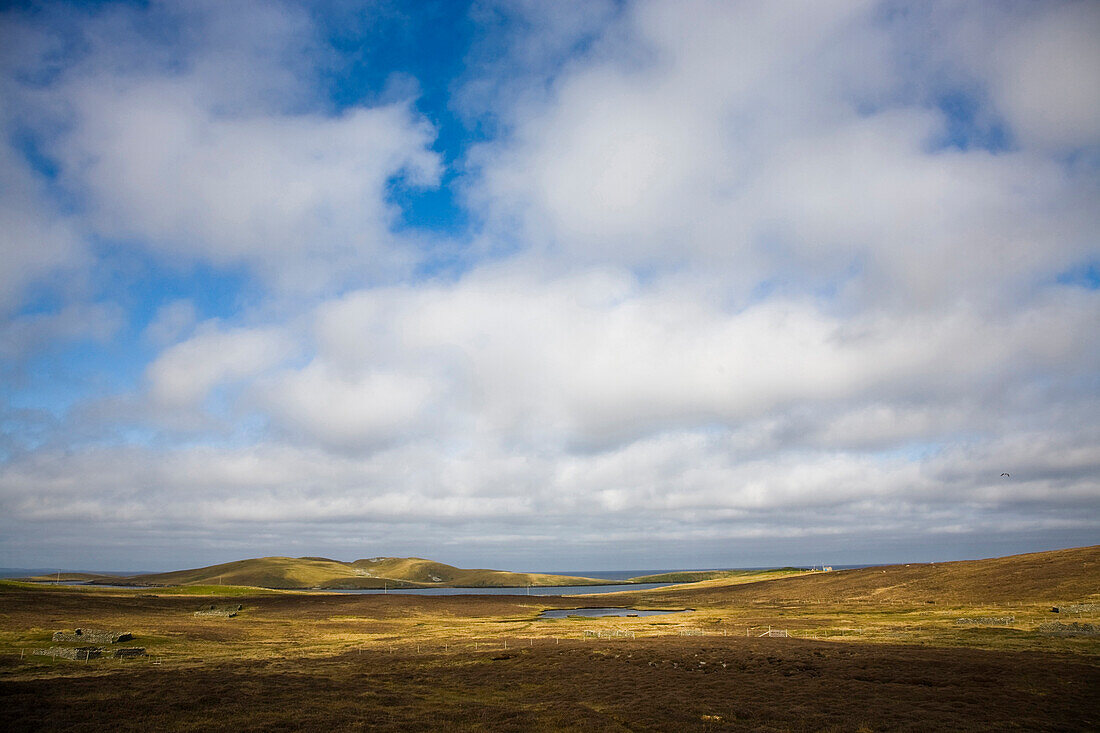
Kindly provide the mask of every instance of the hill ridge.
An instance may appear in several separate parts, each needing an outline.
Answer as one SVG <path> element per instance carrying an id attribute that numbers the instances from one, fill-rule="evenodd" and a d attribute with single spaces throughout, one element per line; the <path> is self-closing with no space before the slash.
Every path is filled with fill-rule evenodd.
<path id="1" fill-rule="evenodd" d="M 325 589 L 340 590 L 380 588 L 467 587 L 471 588 L 614 584 L 625 582 L 594 578 L 534 573 L 522 573 L 488 569 L 465 569 L 422 558 L 373 557 L 348 562 L 315 556 L 292 557 L 286 556 L 268 556 L 227 562 L 192 569 L 95 579 L 90 583 L 155 587 L 173 585 L 224 585 L 249 586 L 280 589 Z"/>
<path id="2" fill-rule="evenodd" d="M 672 602 L 697 603 L 737 600 L 748 604 L 762 600 L 797 603 L 878 603 L 887 602 L 951 604 L 960 603 L 990 604 L 1023 601 L 1056 604 L 1072 601 L 1100 599 L 1100 545 L 973 560 L 901 564 L 809 573 L 797 576 L 738 583 L 723 579 L 704 581 L 690 587 L 682 586 L 651 591 Z"/>

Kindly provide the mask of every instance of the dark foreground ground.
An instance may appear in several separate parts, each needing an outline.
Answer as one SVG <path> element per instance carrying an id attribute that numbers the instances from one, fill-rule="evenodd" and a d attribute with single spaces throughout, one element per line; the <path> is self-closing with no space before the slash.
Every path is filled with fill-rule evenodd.
<path id="1" fill-rule="evenodd" d="M 1055 654 L 863 644 L 775 638 L 664 638 L 592 641 L 536 639 L 527 647 L 478 651 L 415 653 L 415 649 L 348 653 L 336 656 L 230 662 L 196 662 L 186 666 L 158 666 L 148 659 L 111 670 L 73 663 L 61 676 L 0 681 L 0 730 L 485 730 L 498 731 L 603 730 L 906 731 L 1100 731 L 1100 669 L 1093 658 Z"/>

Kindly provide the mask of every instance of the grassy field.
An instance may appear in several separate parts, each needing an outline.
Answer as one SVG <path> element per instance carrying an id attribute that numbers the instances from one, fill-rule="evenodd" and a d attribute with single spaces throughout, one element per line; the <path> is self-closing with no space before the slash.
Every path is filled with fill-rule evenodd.
<path id="1" fill-rule="evenodd" d="M 970 563 L 882 568 L 757 579 L 719 578 L 685 586 L 584 597 L 350 595 L 205 588 L 218 596 L 196 594 L 197 588 L 143 590 L 45 587 L 0 583 L 0 727 L 11 730 L 72 729 L 299 729 L 323 725 L 332 729 L 629 730 L 1100 730 L 1100 636 L 1048 636 L 1040 626 L 1051 621 L 1100 624 L 1100 547 L 1076 550 Z M 53 631 L 78 627 L 130 631 L 148 657 L 80 662 L 29 655 L 49 645 Z M 681 609 L 678 613 L 638 618 L 539 619 L 542 609 L 585 606 Z M 195 616 L 205 603 L 242 605 L 235 619 Z M 789 633 L 787 638 L 760 637 L 770 629 Z"/>

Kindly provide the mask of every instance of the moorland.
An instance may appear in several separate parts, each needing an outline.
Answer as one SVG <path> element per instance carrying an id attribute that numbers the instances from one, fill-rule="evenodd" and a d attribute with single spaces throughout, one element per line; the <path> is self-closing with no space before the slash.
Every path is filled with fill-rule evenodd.
<path id="1" fill-rule="evenodd" d="M 148 588 L 70 587 L 0 581 L 0 726 L 7 730 L 311 730 L 621 730 L 908 731 L 1097 730 L 1100 721 L 1100 550 L 1099 546 L 976 561 L 888 566 L 829 572 L 735 574 L 656 589 L 573 597 L 359 595 L 200 584 Z M 73 660 L 32 654 L 53 645 L 53 632 L 77 628 L 120 630 L 134 635 L 121 645 L 143 648 L 144 657 Z M 674 610 L 661 616 L 541 619 L 542 610 L 598 606 Z M 201 614 L 213 606 L 233 614 Z"/>

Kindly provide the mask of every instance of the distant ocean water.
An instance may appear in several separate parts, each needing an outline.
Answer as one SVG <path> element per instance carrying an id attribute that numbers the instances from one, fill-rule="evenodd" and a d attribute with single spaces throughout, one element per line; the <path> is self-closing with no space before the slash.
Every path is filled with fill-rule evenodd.
<path id="1" fill-rule="evenodd" d="M 673 572 L 694 572 L 694 570 L 671 569 L 663 570 L 576 570 L 554 571 L 534 571 L 548 574 L 581 577 L 587 577 L 612 580 L 626 580 L 631 578 Z"/>
<path id="2" fill-rule="evenodd" d="M 29 577 L 41 575 L 46 575 L 59 572 L 65 573 L 76 572 L 110 575 L 126 576 L 131 575 L 144 574 L 153 571 L 112 571 L 90 570 L 77 570 L 53 567 L 54 568 L 0 568 L 0 578 L 10 578 Z"/>

